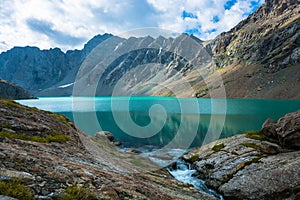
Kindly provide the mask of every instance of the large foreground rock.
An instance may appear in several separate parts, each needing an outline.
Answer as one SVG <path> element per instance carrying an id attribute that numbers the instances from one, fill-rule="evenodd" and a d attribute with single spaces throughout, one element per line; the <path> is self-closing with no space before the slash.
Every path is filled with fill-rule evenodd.
<path id="1" fill-rule="evenodd" d="M 25 107 L 12 101 L 6 100 L 0 100 L 0 198 L 8 195 L 8 191 L 3 189 L 4 184 L 15 184 L 16 181 L 29 191 L 35 199 L 59 199 L 71 186 L 76 185 L 81 191 L 88 190 L 88 194 L 94 194 L 97 199 L 215 199 L 206 194 L 199 192 L 190 185 L 176 181 L 165 169 L 150 171 L 155 168 L 153 163 L 136 155 L 119 152 L 110 141 L 105 139 L 93 138 L 85 134 L 76 128 L 73 123 L 63 116 L 40 110 L 33 108 Z M 144 172 L 138 168 L 148 169 Z M 19 199 L 25 199 L 21 196 L 18 196 Z M 80 199 L 74 197 L 68 199 Z"/>
<path id="2" fill-rule="evenodd" d="M 269 118 L 263 125 L 262 131 L 269 139 L 277 141 L 283 146 L 291 148 L 300 148 L 300 109 L 299 111 L 292 113 L 290 113 L 279 119 L 277 123 Z"/>
<path id="3" fill-rule="evenodd" d="M 225 199 L 285 199 L 300 199 L 300 151 L 293 150 L 287 145 L 292 143 L 293 147 L 297 142 L 283 143 L 270 142 L 268 136 L 267 137 L 260 131 L 255 132 L 250 132 L 217 141 L 196 149 L 184 155 L 184 159 L 192 163 L 192 165 L 197 171 L 196 175 L 200 178 L 205 180 L 208 186 L 215 189 L 223 195 Z M 279 120 L 278 124 L 279 128 L 273 129 L 270 125 L 270 135 L 279 131 L 290 131 L 289 138 L 297 138 L 297 129 L 298 123 L 296 123 L 299 117 L 299 112 L 289 114 Z M 265 125 L 271 123 L 267 122 Z"/>

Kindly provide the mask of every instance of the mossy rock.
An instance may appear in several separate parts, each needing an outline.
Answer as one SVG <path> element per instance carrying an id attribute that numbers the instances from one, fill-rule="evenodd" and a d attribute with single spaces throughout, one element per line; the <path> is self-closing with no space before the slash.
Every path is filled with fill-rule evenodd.
<path id="1" fill-rule="evenodd" d="M 215 145 L 212 149 L 213 151 L 217 152 L 224 148 L 226 146 L 222 143 L 220 144 Z"/>
<path id="2" fill-rule="evenodd" d="M 189 160 L 191 163 L 195 162 L 199 160 L 199 156 L 200 155 L 196 154 L 192 156 Z"/>
<path id="3" fill-rule="evenodd" d="M 258 150 L 260 150 L 260 146 L 256 144 L 249 142 L 245 142 L 247 143 L 241 143 L 240 145 L 251 148 Z"/>
<path id="4" fill-rule="evenodd" d="M 258 130 L 260 131 L 251 131 L 243 133 L 246 134 L 246 137 L 252 139 L 261 141 L 265 141 L 266 140 L 266 136 L 261 132 L 263 131 Z"/>

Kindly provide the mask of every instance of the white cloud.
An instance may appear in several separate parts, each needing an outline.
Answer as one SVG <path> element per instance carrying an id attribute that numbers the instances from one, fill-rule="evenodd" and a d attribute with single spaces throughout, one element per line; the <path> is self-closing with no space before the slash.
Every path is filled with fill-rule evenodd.
<path id="1" fill-rule="evenodd" d="M 37 46 L 43 49 L 58 46 L 64 50 L 78 48 L 82 48 L 83 43 L 97 34 L 109 33 L 116 34 L 131 30 L 136 28 L 151 27 L 157 27 L 170 30 L 176 32 L 195 31 L 195 34 L 202 39 L 211 39 L 221 32 L 229 30 L 241 20 L 245 17 L 245 13 L 249 13 L 252 9 L 251 0 L 238 0 L 229 10 L 225 10 L 224 5 L 227 0 L 138 0 L 129 0 L 125 1 L 115 0 L 41 0 L 0 0 L 0 52 L 11 48 L 14 46 Z M 182 19 L 182 13 L 184 10 L 198 17 L 197 19 L 187 17 Z M 214 24 L 212 20 L 214 16 L 218 16 L 220 21 Z M 261 5 L 263 0 L 259 0 Z M 63 40 L 68 40 L 64 44 Z"/>
<path id="2" fill-rule="evenodd" d="M 239 22 L 243 19 L 253 10 L 253 6 L 250 2 L 256 2 L 251 0 L 239 0 L 228 10 L 225 9 L 224 6 L 227 0 L 194 0 L 178 1 L 170 3 L 170 1 L 164 0 L 148 0 L 149 3 L 153 5 L 156 9 L 160 11 L 161 19 L 158 25 L 162 28 L 173 30 L 179 32 L 185 32 L 186 30 L 190 30 L 198 27 L 197 31 L 199 31 L 194 34 L 204 40 L 211 39 L 222 32 L 230 30 L 232 28 Z M 180 18 L 181 15 L 184 10 L 188 12 L 192 13 L 197 16 L 197 19 L 185 18 L 186 19 Z M 213 18 L 218 15 L 219 21 L 214 24 Z M 263 2 L 263 0 L 258 0 L 256 5 L 261 5 Z"/>

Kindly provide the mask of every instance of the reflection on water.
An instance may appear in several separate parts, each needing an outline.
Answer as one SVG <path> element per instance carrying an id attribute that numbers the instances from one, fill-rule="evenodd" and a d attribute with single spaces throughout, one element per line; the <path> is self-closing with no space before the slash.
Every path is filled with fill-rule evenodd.
<path id="1" fill-rule="evenodd" d="M 127 145 L 136 147 L 146 145 L 164 146 L 175 138 L 179 149 L 180 145 L 188 143 L 192 136 L 193 139 L 192 146 L 198 146 L 202 144 L 210 125 L 210 130 L 209 134 L 214 135 L 219 138 L 218 129 L 222 130 L 221 137 L 228 137 L 246 131 L 260 129 L 263 122 L 268 118 L 272 118 L 276 120 L 285 114 L 300 109 L 300 101 L 244 99 L 227 99 L 226 109 L 226 113 L 219 112 L 218 106 L 223 106 L 224 101 L 220 99 L 213 99 L 215 109 L 212 109 L 212 99 L 181 99 L 166 97 L 86 97 L 73 99 L 72 97 L 54 98 L 49 97 L 36 100 L 25 100 L 19 101 L 20 103 L 63 114 L 72 119 L 76 117 L 75 121 L 79 127 L 89 134 L 94 135 L 97 131 L 104 130 L 112 132 L 115 136 L 117 140 L 123 141 Z M 159 105 L 164 108 L 164 111 L 152 112 L 150 108 L 154 105 Z M 151 127 L 149 133 L 142 127 Z M 115 121 L 116 117 L 122 119 L 117 122 Z M 122 130 L 121 127 L 126 127 L 126 131 Z M 136 129 L 137 125 L 141 127 L 140 129 Z M 131 121 L 136 125 L 130 125 Z M 225 122 L 223 127 L 223 121 L 225 117 Z M 112 103 L 114 108 L 112 112 Z"/>
<path id="2" fill-rule="evenodd" d="M 114 118 L 110 112 L 97 112 L 97 117 L 99 121 L 100 125 L 103 130 L 107 130 L 113 133 L 116 139 L 134 146 L 152 145 L 159 146 L 168 144 L 177 132 L 181 123 L 182 116 L 188 123 L 183 124 L 182 130 L 184 133 L 179 135 L 182 137 L 177 139 L 181 141 L 180 143 L 184 143 L 184 141 L 191 132 L 194 131 L 191 127 L 198 126 L 197 134 L 193 142 L 192 146 L 197 146 L 201 145 L 206 134 L 210 123 L 211 115 L 201 115 L 199 123 L 198 118 L 193 114 L 187 114 L 183 116 L 180 114 L 168 114 L 166 122 L 162 129 L 155 135 L 149 138 L 139 138 L 131 136 L 123 132 L 114 122 Z M 221 136 L 221 138 L 228 137 L 243 132 L 251 130 L 256 130 L 260 129 L 262 124 L 266 118 L 264 115 L 226 115 L 225 122 Z M 98 130 L 93 127 L 89 117 L 90 113 L 81 112 L 80 115 L 82 124 L 87 126 L 82 126 L 81 128 L 91 135 L 95 134 Z M 133 120 L 141 126 L 149 124 L 149 117 L 146 113 L 136 112 L 132 112 L 131 115 Z M 222 123 L 218 123 L 218 118 L 221 122 L 224 117 L 216 115 L 214 118 L 214 122 L 213 127 L 222 126 Z M 61 113 L 72 119 L 72 112 L 63 112 Z"/>

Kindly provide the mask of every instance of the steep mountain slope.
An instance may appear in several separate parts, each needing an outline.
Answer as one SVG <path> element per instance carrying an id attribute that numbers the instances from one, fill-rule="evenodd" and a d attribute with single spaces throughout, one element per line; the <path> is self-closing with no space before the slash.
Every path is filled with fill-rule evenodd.
<path id="1" fill-rule="evenodd" d="M 21 87 L 4 80 L 1 80 L 0 78 L 0 98 L 7 99 L 16 99 L 14 100 L 21 99 L 30 99 L 35 98 L 34 96 L 27 91 L 22 88 Z"/>
<path id="2" fill-rule="evenodd" d="M 300 18 L 299 13 L 299 1 L 295 0 L 267 0 L 260 8 L 246 19 L 241 22 L 235 27 L 227 33 L 223 33 L 211 42 L 209 44 L 215 57 L 217 67 L 221 68 L 229 65 L 240 59 L 247 60 L 248 63 L 255 64 L 261 64 L 264 68 L 268 69 L 268 72 L 273 73 L 300 62 L 299 54 L 300 44 L 299 22 Z"/>
<path id="3" fill-rule="evenodd" d="M 227 33 L 223 33 L 215 39 L 206 43 L 206 48 L 214 57 L 216 68 L 223 69 L 219 71 L 223 77 L 228 97 L 248 97 L 286 99 L 299 99 L 300 81 L 300 14 L 300 5 L 298 0 L 267 0 L 259 9 Z M 204 87 L 205 83 L 199 83 L 198 88 Z"/>

